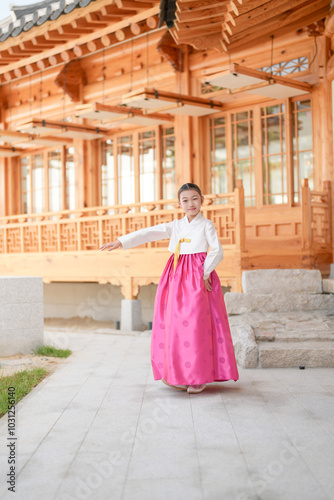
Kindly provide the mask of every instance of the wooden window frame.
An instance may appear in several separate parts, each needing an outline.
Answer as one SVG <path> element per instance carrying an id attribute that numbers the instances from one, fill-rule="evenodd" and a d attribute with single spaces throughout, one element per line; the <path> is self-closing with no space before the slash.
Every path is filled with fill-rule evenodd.
<path id="1" fill-rule="evenodd" d="M 300 206 L 300 202 L 294 202 L 293 171 L 293 154 L 292 139 L 293 135 L 292 124 L 292 103 L 298 101 L 307 100 L 311 100 L 312 138 L 312 151 L 314 151 L 314 128 L 312 94 L 303 94 L 289 99 L 274 100 L 270 99 L 260 102 L 229 109 L 226 111 L 205 117 L 205 126 L 208 131 L 208 136 L 204 134 L 204 137 L 210 137 L 211 126 L 210 121 L 216 118 L 225 117 L 226 124 L 227 176 L 227 180 L 228 192 L 233 191 L 233 172 L 232 137 L 232 130 L 231 115 L 237 113 L 244 111 L 253 111 L 253 134 L 254 156 L 255 188 L 255 206 L 249 206 L 246 210 L 256 210 L 264 208 L 270 210 L 274 210 L 278 207 L 287 207 Z M 263 172 L 262 163 L 263 159 L 262 146 L 262 121 L 261 108 L 276 105 L 283 103 L 285 106 L 285 116 L 284 125 L 286 154 L 287 203 L 273 204 L 263 204 Z M 209 148 L 204 148 L 206 152 L 206 165 L 204 169 L 205 181 L 205 185 L 210 187 L 211 193 L 211 149 L 209 144 Z M 313 162 L 314 180 L 316 186 L 316 170 Z"/>
<path id="2" fill-rule="evenodd" d="M 30 179 L 30 184 L 29 188 L 30 194 L 30 206 L 32 211 L 33 205 L 33 191 L 32 168 L 33 162 L 32 158 L 36 155 L 42 155 L 43 159 L 44 173 L 44 189 L 45 197 L 44 201 L 45 207 L 45 212 L 49 212 L 49 165 L 48 161 L 50 152 L 60 149 L 61 162 L 62 168 L 61 179 L 62 177 L 62 196 L 61 194 L 62 206 L 61 211 L 66 209 L 66 158 L 67 154 L 66 149 L 69 146 L 62 146 L 58 147 L 35 150 L 27 152 L 21 155 L 18 160 L 20 184 L 20 210 L 21 214 L 24 214 L 23 210 L 22 187 L 22 167 L 21 162 L 22 158 L 29 157 Z"/>
<path id="3" fill-rule="evenodd" d="M 140 203 L 140 168 L 139 135 L 152 130 L 154 133 L 156 155 L 157 195 L 157 199 L 162 199 L 163 185 L 162 147 L 163 130 L 170 128 L 175 128 L 174 125 L 168 124 L 162 125 L 124 130 L 107 137 L 113 141 L 114 168 L 115 190 L 115 204 L 118 205 L 120 200 L 119 193 L 118 158 L 118 153 L 117 146 L 118 138 L 126 136 L 132 135 L 134 169 L 135 177 L 135 199 L 134 203 Z M 99 142 L 99 157 L 98 180 L 98 202 L 102 207 L 102 166 L 103 156 L 105 149 L 105 140 L 100 139 Z M 135 207 L 135 211 L 140 211 L 140 207 Z"/>

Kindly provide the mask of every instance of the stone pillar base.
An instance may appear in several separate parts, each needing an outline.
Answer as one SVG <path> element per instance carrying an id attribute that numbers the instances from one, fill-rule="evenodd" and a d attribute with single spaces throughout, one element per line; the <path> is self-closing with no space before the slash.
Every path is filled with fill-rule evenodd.
<path id="1" fill-rule="evenodd" d="M 141 300 L 131 300 L 123 299 L 121 302 L 121 331 L 142 331 L 142 319 Z"/>
<path id="2" fill-rule="evenodd" d="M 43 343 L 44 310 L 43 303 L 43 284 L 42 277 L 18 277 L 20 276 L 4 277 L 0 277 L 0 356 L 3 357 L 30 353 L 37 347 Z"/>

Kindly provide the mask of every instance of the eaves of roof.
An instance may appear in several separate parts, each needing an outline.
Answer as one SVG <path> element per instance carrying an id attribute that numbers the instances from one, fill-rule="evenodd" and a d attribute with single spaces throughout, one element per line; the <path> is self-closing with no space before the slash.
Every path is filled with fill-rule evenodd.
<path id="1" fill-rule="evenodd" d="M 11 6 L 12 16 L 10 16 L 2 22 L 0 22 L 0 42 L 3 42 L 10 37 L 15 37 L 24 32 L 28 31 L 35 26 L 39 26 L 49 20 L 56 20 L 62 15 L 68 14 L 77 8 L 82 8 L 88 6 L 91 2 L 95 2 L 97 0 L 60 0 L 56 1 L 52 0 L 47 0 L 23 6 Z"/>

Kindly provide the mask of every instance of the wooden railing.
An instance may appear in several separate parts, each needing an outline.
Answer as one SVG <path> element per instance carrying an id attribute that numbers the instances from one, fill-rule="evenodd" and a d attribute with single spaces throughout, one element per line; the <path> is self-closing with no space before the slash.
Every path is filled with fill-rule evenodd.
<path id="1" fill-rule="evenodd" d="M 327 248 L 332 246 L 332 212 L 331 189 L 331 181 L 323 181 L 323 191 L 318 191 L 310 190 L 308 183 L 308 179 L 302 179 L 301 196 L 302 222 L 302 235 L 303 247 L 304 249 L 317 248 Z"/>
<path id="2" fill-rule="evenodd" d="M 97 250 L 105 243 L 109 241 L 114 241 L 117 237 L 142 228 L 170 221 L 184 216 L 184 212 L 178 206 L 177 200 L 160 200 L 148 203 L 137 203 L 129 205 L 124 205 L 91 207 L 80 210 L 69 210 L 36 214 L 24 214 L 0 218 L 0 253 L 6 254 L 17 253 L 63 252 L 77 252 Z M 234 245 L 243 250 L 245 244 L 244 225 L 244 191 L 240 180 L 232 193 L 217 195 L 206 195 L 202 210 L 203 216 L 213 221 L 222 244 L 227 245 Z M 168 240 L 163 240 L 144 245 L 148 247 L 168 247 Z M 175 208 L 163 208 L 167 206 Z"/>
<path id="3" fill-rule="evenodd" d="M 52 252 L 79 252 L 97 250 L 106 242 L 113 241 L 120 236 L 139 229 L 184 217 L 184 212 L 179 207 L 176 199 L 124 205 L 91 207 L 78 210 L 32 214 L 24 214 L 0 218 L 0 253 L 5 254 Z M 307 179 L 303 179 L 301 189 L 301 206 L 283 208 L 279 210 L 258 211 L 254 210 L 247 213 L 245 225 L 244 191 L 242 185 L 242 181 L 238 180 L 236 189 L 231 193 L 216 195 L 206 195 L 202 210 L 203 216 L 213 221 L 222 245 L 235 247 L 233 251 L 249 251 L 249 257 L 263 249 L 263 244 L 272 246 L 273 250 L 279 245 L 289 245 L 304 252 L 330 252 L 332 247 L 332 218 L 331 181 L 324 181 L 323 191 L 310 191 Z M 168 240 L 162 240 L 144 245 L 150 248 L 164 248 L 168 246 Z"/>

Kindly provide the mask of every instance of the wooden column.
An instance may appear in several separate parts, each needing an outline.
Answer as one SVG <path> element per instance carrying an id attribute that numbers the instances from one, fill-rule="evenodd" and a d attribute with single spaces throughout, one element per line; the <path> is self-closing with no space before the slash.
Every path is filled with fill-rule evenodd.
<path id="1" fill-rule="evenodd" d="M 175 116 L 175 128 L 176 142 L 175 146 L 176 168 L 176 186 L 178 187 L 187 182 L 193 182 L 193 172 L 192 155 L 193 153 L 191 117 L 183 115 Z M 176 74 L 176 87 L 175 92 L 181 91 L 182 94 L 190 94 L 190 79 L 188 61 L 188 46 L 182 46 L 182 73 L 178 72 Z"/>
<path id="2" fill-rule="evenodd" d="M 315 174 L 315 190 L 322 190 L 322 181 L 327 180 L 334 181 L 333 160 L 333 128 L 332 105 L 332 96 L 331 83 L 326 76 L 326 67 L 329 59 L 330 49 L 330 41 L 325 35 L 318 38 L 319 83 L 315 85 L 313 93 L 313 116 L 314 138 L 314 156 L 315 166 L 314 164 Z"/>
<path id="3" fill-rule="evenodd" d="M 98 197 L 98 181 L 99 177 L 98 172 L 99 165 L 98 156 L 98 140 L 92 140 L 90 141 L 85 141 L 84 148 L 84 165 L 86 176 L 86 182 L 85 186 L 86 190 L 85 197 L 86 206 L 96 206 L 100 204 Z"/>
<path id="4" fill-rule="evenodd" d="M 19 161 L 17 157 L 6 159 L 5 164 L 5 186 L 6 196 L 5 200 L 6 208 L 6 215 L 13 215 L 21 213 L 21 202 L 20 195 L 21 189 L 19 189 L 20 185 L 20 172 Z"/>
<path id="5" fill-rule="evenodd" d="M 5 207 L 6 202 L 6 198 L 5 179 L 5 158 L 1 158 L 0 161 L 0 216 L 5 216 L 6 214 L 6 205 Z"/>
<path id="6" fill-rule="evenodd" d="M 192 137 L 192 155 L 191 159 L 193 182 L 199 185 L 203 193 L 207 193 L 211 192 L 211 180 L 205 178 L 205 171 L 210 168 L 207 164 L 207 158 L 209 158 L 206 147 L 210 147 L 209 122 L 210 121 L 203 117 L 191 117 Z M 201 97 L 201 84 L 197 78 L 191 77 L 191 95 Z"/>
<path id="7" fill-rule="evenodd" d="M 301 186 L 301 198 L 302 220 L 302 246 L 304 250 L 309 250 L 311 246 L 312 233 L 311 224 L 311 210 L 310 193 L 310 189 L 308 183 L 308 178 L 303 178 Z"/>

